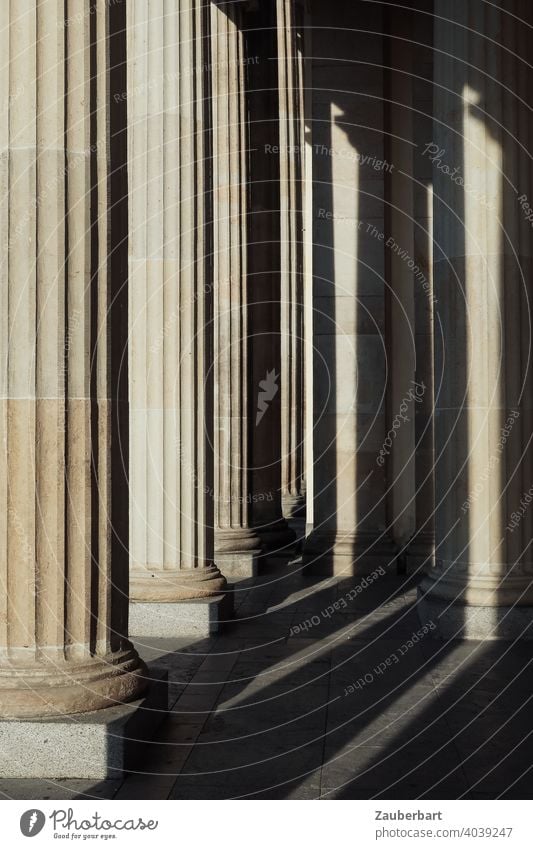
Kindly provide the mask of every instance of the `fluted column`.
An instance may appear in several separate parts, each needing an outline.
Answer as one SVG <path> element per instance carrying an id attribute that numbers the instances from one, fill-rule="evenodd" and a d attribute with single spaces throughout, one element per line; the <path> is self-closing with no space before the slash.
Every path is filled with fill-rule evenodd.
<path id="1" fill-rule="evenodd" d="M 380 459 L 387 466 L 389 532 L 399 552 L 403 553 L 416 525 L 415 482 L 415 412 L 423 393 L 423 387 L 417 388 L 415 381 L 416 356 L 415 339 L 415 295 L 414 242 L 413 125 L 413 59 L 409 39 L 412 32 L 414 15 L 410 10 L 388 7 L 389 46 L 388 50 L 390 65 L 387 75 L 386 94 L 390 132 L 387 138 L 387 157 L 395 166 L 386 178 L 386 208 L 385 225 L 387 233 L 385 266 L 388 286 L 387 297 L 387 327 L 389 362 L 388 426 L 396 428 L 390 449 L 385 448 Z"/>
<path id="2" fill-rule="evenodd" d="M 388 521 L 391 537 L 397 549 L 399 570 L 418 567 L 431 557 L 433 548 L 433 433 L 432 429 L 433 381 L 432 269 L 431 264 L 432 231 L 431 226 L 431 164 L 421 153 L 432 134 L 431 120 L 432 20 L 413 9 L 390 6 L 387 11 L 388 53 L 390 65 L 385 78 L 387 110 L 390 131 L 387 135 L 386 156 L 394 166 L 387 175 L 385 189 L 387 201 L 386 212 L 385 270 L 388 286 L 386 335 L 387 339 L 389 384 L 388 399 L 388 425 L 390 438 L 385 441 L 380 459 L 387 469 Z M 416 49 L 410 43 L 414 37 Z"/>
<path id="3" fill-rule="evenodd" d="M 415 281 L 415 321 L 414 330 L 416 357 L 415 379 L 419 398 L 413 411 L 415 424 L 416 529 L 407 551 L 407 563 L 413 569 L 425 564 L 434 556 L 434 497 L 433 328 L 434 295 L 433 290 L 433 203 L 432 164 L 423 152 L 432 133 L 433 63 L 433 21 L 429 16 L 414 12 L 411 38 L 416 42 L 416 76 L 413 80 L 413 139 L 415 143 L 413 158 L 413 197 Z M 423 8 L 418 1 L 414 9 Z"/>
<path id="4" fill-rule="evenodd" d="M 436 396 L 436 562 L 421 586 L 421 605 L 437 616 L 444 635 L 497 637 L 520 634 L 531 623 L 533 511 L 529 507 L 533 453 L 531 443 L 532 400 L 531 337 L 531 210 L 527 208 L 533 194 L 532 171 L 528 152 L 531 144 L 531 114 L 527 104 L 531 86 L 526 27 L 532 20 L 531 6 L 521 0 L 496 6 L 474 0 L 468 4 L 437 1 L 435 13 L 435 147 L 428 150 L 434 165 L 436 328 L 435 388 Z"/>
<path id="5" fill-rule="evenodd" d="M 280 231 L 281 292 L 281 405 L 282 497 L 283 511 L 286 518 L 305 517 L 304 396 L 304 242 L 303 238 L 305 129 L 304 122 L 303 75 L 303 9 L 299 0 L 277 0 L 278 77 L 279 99 Z"/>
<path id="6" fill-rule="evenodd" d="M 1 102 L 10 106 L 0 115 L 2 204 L 0 208 L 0 235 L 2 242 L 0 330 L 1 383 L 0 414 L 0 568 L 2 595 L 0 618 L 0 715 L 5 718 L 49 716 L 95 710 L 137 696 L 144 688 L 142 663 L 127 638 L 127 499 L 120 447 L 127 446 L 127 388 L 120 376 L 128 328 L 124 328 L 126 285 L 124 254 L 124 154 L 120 124 L 122 107 L 109 98 L 124 87 L 118 34 L 110 31 L 110 17 L 116 26 L 118 9 L 111 10 L 106 0 L 97 0 L 90 12 L 84 0 L 24 0 L 16 4 L 3 3 L 0 13 L 0 35 L 4 67 L 1 77 Z"/>
<path id="7" fill-rule="evenodd" d="M 249 129 L 248 142 L 250 150 L 248 256 L 250 311 L 251 406 L 253 411 L 253 426 L 251 430 L 251 476 L 253 492 L 252 514 L 254 527 L 261 539 L 265 553 L 286 553 L 295 536 L 283 516 L 282 503 L 281 424 L 280 385 L 281 363 L 280 320 L 280 291 L 279 142 L 278 120 L 279 110 L 277 68 L 276 0 L 265 0 L 265 2 L 247 7 L 246 17 L 248 56 L 254 59 L 247 64 L 247 102 Z"/>
<path id="8" fill-rule="evenodd" d="M 172 2 L 136 0 L 128 5 L 130 208 L 130 356 L 131 442 L 130 480 L 131 502 L 131 594 L 133 602 L 170 602 L 216 595 L 225 587 L 225 580 L 214 564 L 213 395 L 213 294 L 209 159 L 209 8 L 200 0 L 176 0 Z"/>
<path id="9" fill-rule="evenodd" d="M 247 248 L 247 168 L 245 82 L 245 61 L 241 9 L 238 3 L 212 3 L 211 12 L 212 29 L 211 50 L 213 78 L 214 277 L 215 389 L 215 546 L 217 562 L 228 575 L 253 575 L 262 543 L 252 528 L 251 510 L 252 498 L 249 464 L 249 366 Z"/>
<path id="10" fill-rule="evenodd" d="M 388 434 L 385 400 L 388 374 L 384 341 L 386 293 L 385 279 L 386 229 L 384 197 L 385 180 L 393 163 L 387 162 L 383 146 L 387 131 L 384 126 L 383 67 L 385 61 L 384 8 L 370 3 L 362 21 L 359 4 L 332 4 L 321 13 L 328 26 L 314 26 L 312 54 L 313 208 L 313 393 L 313 486 L 313 529 L 304 543 L 303 558 L 306 569 L 321 574 L 361 574 L 379 567 L 395 569 L 395 553 L 388 536 L 387 481 L 380 453 Z M 335 29 L 350 31 L 350 38 L 336 40 L 335 62 L 331 64 L 331 32 Z M 353 59 L 363 51 L 366 57 L 362 67 Z"/>

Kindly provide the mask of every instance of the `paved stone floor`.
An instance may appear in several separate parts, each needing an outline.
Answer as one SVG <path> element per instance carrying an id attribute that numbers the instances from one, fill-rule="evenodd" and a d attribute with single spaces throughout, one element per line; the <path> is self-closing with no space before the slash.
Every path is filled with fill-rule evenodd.
<path id="1" fill-rule="evenodd" d="M 422 627 L 415 610 L 415 583 L 412 578 L 382 577 L 348 601 L 346 594 L 362 581 L 302 577 L 298 561 L 270 566 L 257 580 L 235 585 L 236 619 L 222 634 L 209 640 L 190 639 L 135 641 L 140 653 L 154 665 L 168 669 L 172 709 L 146 754 L 142 771 L 113 782 L 2 780 L 0 790 L 4 798 L 30 799 L 137 798 L 167 799 L 256 798 L 308 799 L 407 798 L 530 798 L 533 784 L 532 642 L 440 642 L 427 633 L 414 643 L 410 637 Z M 330 617 L 322 613 L 335 601 L 343 599 Z"/>

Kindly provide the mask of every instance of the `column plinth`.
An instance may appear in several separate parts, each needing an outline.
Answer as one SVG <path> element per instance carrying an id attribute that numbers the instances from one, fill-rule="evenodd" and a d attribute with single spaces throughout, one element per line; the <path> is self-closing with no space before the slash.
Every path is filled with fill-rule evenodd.
<path id="1" fill-rule="evenodd" d="M 304 553 L 304 566 L 314 574 L 351 576 L 368 574 L 381 567 L 389 572 L 394 571 L 397 549 L 385 533 L 356 531 L 350 533 L 342 530 L 314 529 L 306 539 Z"/>

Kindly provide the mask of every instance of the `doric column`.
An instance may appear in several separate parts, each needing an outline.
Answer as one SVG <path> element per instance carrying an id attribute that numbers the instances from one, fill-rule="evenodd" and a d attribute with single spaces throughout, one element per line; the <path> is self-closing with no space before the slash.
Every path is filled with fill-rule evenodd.
<path id="1" fill-rule="evenodd" d="M 387 467 L 389 532 L 401 556 L 415 530 L 416 518 L 415 487 L 415 411 L 423 396 L 423 386 L 417 387 L 415 380 L 416 357 L 415 336 L 415 251 L 413 159 L 413 58 L 409 39 L 412 33 L 414 15 L 410 9 L 387 7 L 388 41 L 388 66 L 385 76 L 388 129 L 386 136 L 386 159 L 395 166 L 386 174 L 385 187 L 386 196 L 385 217 L 385 270 L 387 282 L 387 317 L 388 389 L 388 428 L 392 433 L 379 459 Z"/>
<path id="2" fill-rule="evenodd" d="M 127 493 L 121 452 L 127 444 L 127 392 L 122 369 L 128 329 L 124 326 L 126 289 L 124 151 L 120 123 L 123 106 L 112 107 L 111 92 L 123 90 L 121 59 L 112 49 L 110 17 L 117 14 L 105 0 L 97 0 L 90 9 L 85 1 L 24 0 L 16 4 L 4 3 L 0 12 L 0 36 L 4 61 L 0 98 L 5 107 L 0 118 L 2 203 L 0 210 L 0 232 L 2 243 L 0 327 L 1 386 L 0 523 L 2 597 L 0 619 L 0 715 L 5 718 L 49 716 L 91 711 L 135 697 L 144 689 L 142 662 L 127 639 Z"/>
<path id="3" fill-rule="evenodd" d="M 384 183 L 391 163 L 385 162 L 383 78 L 384 51 L 383 8 L 371 4 L 362 22 L 358 4 L 333 5 L 322 7 L 313 29 L 313 327 L 313 530 L 304 544 L 304 566 L 320 574 L 350 574 L 368 572 L 379 566 L 394 569 L 394 552 L 387 534 L 387 483 L 380 453 L 389 432 L 386 415 L 387 359 L 384 345 L 386 290 L 384 279 L 385 244 Z M 334 61 L 331 65 L 331 26 L 350 29 L 350 39 L 339 38 Z M 364 51 L 365 61 L 359 65 L 353 58 Z"/>
<path id="4" fill-rule="evenodd" d="M 282 499 L 283 511 L 286 518 L 305 517 L 304 390 L 304 259 L 303 217 L 304 213 L 305 143 L 303 76 L 303 7 L 300 0 L 277 0 L 278 85 L 279 95 L 280 232 L 281 300 L 281 374 L 280 393 L 281 399 Z"/>
<path id="5" fill-rule="evenodd" d="M 251 508 L 252 498 L 249 464 L 249 370 L 247 247 L 247 171 L 245 77 L 245 60 L 242 27 L 242 9 L 238 3 L 216 2 L 211 5 L 212 34 L 211 49 L 213 76 L 214 281 L 215 387 L 215 546 L 217 562 L 227 575 L 245 576 L 254 574 L 261 548 L 260 539 L 252 529 Z"/>
<path id="6" fill-rule="evenodd" d="M 131 440 L 130 480 L 131 498 L 131 595 L 134 602 L 171 602 L 215 596 L 225 587 L 225 580 L 214 564 L 213 395 L 212 250 L 208 140 L 210 100 L 209 75 L 210 12 L 203 0 L 174 0 L 170 3 L 135 1 L 128 5 L 129 73 L 130 243 L 130 360 Z M 148 613 L 132 605 L 132 630 L 149 626 Z"/>
<path id="7" fill-rule="evenodd" d="M 423 0 L 418 0 L 414 5 L 412 38 L 416 45 L 416 74 L 413 78 L 413 140 L 415 144 L 413 151 L 413 188 L 415 312 L 414 341 L 416 356 L 415 378 L 419 399 L 413 411 L 415 426 L 415 482 L 416 526 L 407 551 L 407 563 L 411 571 L 429 562 L 434 553 L 434 462 L 433 371 L 433 316 L 434 304 L 433 281 L 433 192 L 431 163 L 423 151 L 432 135 L 433 61 L 433 22 L 431 17 L 420 12 L 426 8 Z"/>
<path id="8" fill-rule="evenodd" d="M 434 144 L 427 149 L 433 161 L 435 211 L 434 272 L 437 303 L 435 308 L 436 498 L 436 562 L 420 588 L 422 616 L 438 618 L 442 634 L 472 637 L 519 635 L 531 622 L 533 512 L 530 508 L 533 455 L 532 445 L 531 290 L 531 202 L 533 186 L 530 158 L 531 114 L 527 104 L 531 85 L 526 24 L 532 21 L 531 5 L 521 1 L 498 6 L 474 0 L 468 4 L 438 0 L 435 11 L 435 67 Z"/>
<path id="9" fill-rule="evenodd" d="M 387 282 L 387 343 L 389 388 L 387 401 L 388 415 L 388 433 L 380 457 L 387 469 L 388 525 L 397 550 L 399 571 L 416 567 L 428 560 L 433 550 L 433 481 L 432 382 L 433 364 L 432 337 L 431 202 L 431 165 L 420 152 L 431 135 L 431 116 L 432 20 L 418 11 L 421 0 L 410 9 L 391 6 L 387 7 L 388 59 L 385 77 L 388 129 L 386 136 L 386 157 L 393 167 L 386 174 L 386 213 L 385 270 Z M 410 43 L 414 37 L 416 49 Z"/>
<path id="10" fill-rule="evenodd" d="M 280 374 L 281 370 L 280 316 L 280 259 L 279 250 L 280 230 L 279 207 L 279 136 L 278 127 L 279 109 L 277 71 L 274 59 L 277 55 L 276 6 L 275 0 L 249 6 L 246 17 L 248 57 L 254 60 L 247 63 L 250 166 L 249 193 L 248 265 L 250 312 L 251 407 L 253 412 L 251 434 L 252 452 L 251 475 L 253 494 L 252 510 L 254 527 L 261 539 L 264 549 L 272 554 L 283 551 L 294 540 L 295 534 L 288 526 L 282 511 Z"/>

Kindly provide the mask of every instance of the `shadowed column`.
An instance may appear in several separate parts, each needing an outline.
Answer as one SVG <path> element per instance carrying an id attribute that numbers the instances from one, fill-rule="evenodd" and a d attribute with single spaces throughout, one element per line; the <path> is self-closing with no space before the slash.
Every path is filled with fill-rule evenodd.
<path id="1" fill-rule="evenodd" d="M 238 3 L 220 2 L 211 6 L 213 85 L 214 249 L 215 417 L 215 546 L 217 562 L 228 575 L 245 577 L 255 574 L 262 543 L 252 527 L 251 511 L 252 497 L 249 464 L 250 434 L 248 328 L 247 229 L 247 162 L 246 139 L 245 66 L 241 8 Z"/>
<path id="2" fill-rule="evenodd" d="M 247 81 L 250 163 L 248 200 L 249 218 L 248 243 L 248 269 L 250 308 L 250 398 L 253 420 L 251 431 L 251 476 L 253 491 L 252 511 L 254 528 L 261 539 L 265 551 L 272 555 L 287 551 L 295 536 L 282 515 L 281 419 L 280 386 L 281 362 L 280 324 L 280 266 L 279 243 L 280 238 L 279 195 L 279 109 L 276 59 L 277 41 L 275 0 L 266 1 L 249 9 L 246 15 L 246 39 L 248 56 L 255 59 L 247 65 Z"/>
<path id="3" fill-rule="evenodd" d="M 387 516 L 390 535 L 399 551 L 403 551 L 414 532 L 416 519 L 415 500 L 415 413 L 425 388 L 415 386 L 415 287 L 414 264 L 413 107 L 412 55 L 409 40 L 413 27 L 412 10 L 388 8 L 389 39 L 387 45 L 386 93 L 387 113 L 386 156 L 395 167 L 386 176 L 385 228 L 387 237 L 385 243 L 385 263 L 387 286 L 388 419 L 387 424 L 393 431 L 390 449 L 379 458 L 385 461 L 387 472 Z"/>
<path id="4" fill-rule="evenodd" d="M 301 25 L 303 18 L 303 8 L 298 0 L 277 0 L 278 75 L 279 107 L 280 216 L 281 310 L 281 407 L 282 501 L 284 516 L 288 519 L 305 517 L 304 400 L 304 251 L 303 228 L 304 130 L 303 69 L 303 35 Z"/>

